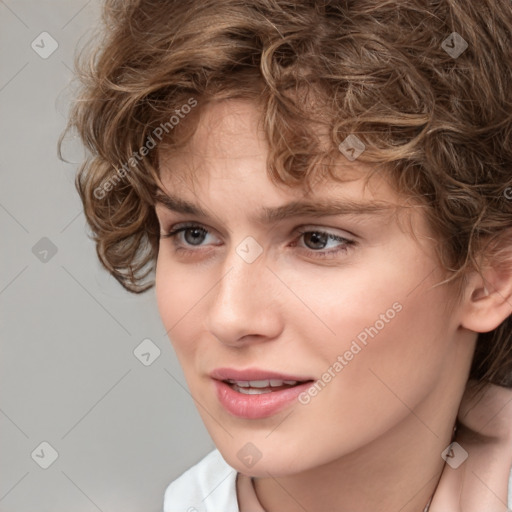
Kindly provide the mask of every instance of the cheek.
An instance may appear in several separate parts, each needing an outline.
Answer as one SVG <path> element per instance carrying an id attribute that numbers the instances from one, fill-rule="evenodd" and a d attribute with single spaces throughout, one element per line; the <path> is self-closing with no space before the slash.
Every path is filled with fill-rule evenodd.
<path id="1" fill-rule="evenodd" d="M 332 440 L 319 443 L 319 459 L 332 457 L 332 442 L 335 438 L 340 454 L 351 444 L 364 444 L 377 437 L 404 419 L 410 411 L 423 401 L 448 369 L 446 361 L 450 359 L 450 327 L 444 318 L 444 308 L 426 294 L 413 299 L 403 300 L 403 309 L 383 325 L 376 322 L 380 313 L 385 313 L 387 309 L 378 307 L 358 316 L 358 321 L 349 325 L 340 318 L 338 322 L 339 327 L 346 326 L 348 330 L 338 336 L 336 343 L 329 344 L 329 348 L 317 346 L 323 364 L 317 365 L 319 379 L 326 384 L 319 384 L 320 390 L 304 405 L 299 406 L 296 424 L 289 426 L 298 437 L 303 436 L 301 428 L 315 433 L 316 439 Z M 365 344 L 356 337 L 360 332 L 367 335 Z"/>
<path id="2" fill-rule="evenodd" d="M 160 253 L 157 262 L 155 280 L 155 292 L 158 309 L 163 325 L 180 361 L 184 363 L 184 355 L 193 351 L 193 345 L 190 341 L 193 337 L 193 326 L 199 324 L 193 320 L 197 313 L 198 305 L 205 291 L 192 276 L 170 263 L 169 258 L 165 258 L 165 253 Z"/>
<path id="3" fill-rule="evenodd" d="M 404 279 L 403 265 L 397 267 L 402 273 L 394 279 L 391 271 L 355 277 L 355 273 L 346 272 L 342 281 L 316 281 L 313 288 L 306 281 L 296 282 L 297 295 L 308 298 L 308 306 L 320 317 L 315 320 L 314 315 L 294 313 L 297 331 L 302 333 L 300 352 L 309 356 L 319 377 L 323 375 L 329 380 L 329 370 L 336 375 L 321 393 L 327 399 L 367 403 L 369 397 L 375 396 L 376 407 L 395 399 L 392 389 L 406 400 L 417 401 L 419 392 L 438 377 L 446 364 L 448 352 L 453 349 L 453 340 L 457 327 L 446 307 L 446 292 L 440 288 L 429 289 L 434 280 L 430 279 L 418 287 L 416 275 L 427 275 L 423 269 L 419 272 L 410 272 L 410 279 Z"/>
<path id="4" fill-rule="evenodd" d="M 395 415 L 400 416 L 407 412 L 406 404 L 412 407 L 423 400 L 427 392 L 435 387 L 436 383 L 448 369 L 446 361 L 452 360 L 453 342 L 454 331 L 438 293 L 426 292 L 413 298 L 409 297 L 401 300 L 401 310 L 392 315 L 383 310 L 373 310 L 374 314 L 366 317 L 366 322 L 363 327 L 354 325 L 350 337 L 344 340 L 344 344 L 348 351 L 342 353 L 346 362 L 335 385 L 330 390 L 331 396 L 325 395 L 326 399 L 345 404 L 349 410 L 358 410 L 363 423 L 369 422 L 379 410 L 379 416 L 392 422 Z M 388 322 L 379 318 L 383 312 Z M 352 351 L 348 346 L 352 343 Z"/>

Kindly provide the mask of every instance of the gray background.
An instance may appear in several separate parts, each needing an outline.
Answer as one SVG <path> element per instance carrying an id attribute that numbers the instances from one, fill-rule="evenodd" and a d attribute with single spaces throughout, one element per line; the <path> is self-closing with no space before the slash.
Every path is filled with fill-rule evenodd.
<path id="1" fill-rule="evenodd" d="M 87 39 L 99 16 L 99 0 L 0 0 L 0 224 L 1 236 L 0 299 L 0 338 L 2 342 L 0 364 L 0 512 L 161 511 L 165 486 L 214 447 L 184 386 L 185 382 L 158 314 L 153 289 L 140 296 L 128 293 L 101 268 L 88 233 L 73 179 L 82 153 L 72 141 L 65 145 L 65 157 L 75 163 L 66 164 L 57 159 L 57 140 L 66 123 L 75 47 Z M 162 353 L 149 367 L 134 356 L 134 349 L 148 337 Z M 49 50 L 49 41 L 40 43 L 40 33 L 47 32 L 58 42 L 58 49 L 45 60 L 31 48 L 32 40 Z M 59 456 L 46 470 L 39 466 L 52 456 L 42 442 L 50 443 Z M 45 253 L 49 244 L 41 239 L 48 238 L 58 251 Z"/>
<path id="2" fill-rule="evenodd" d="M 2 255 L 0 269 L 0 333 L 2 355 L 0 361 L 0 512 L 161 511 L 165 486 L 214 447 L 185 388 L 184 379 L 159 317 L 153 290 L 139 296 L 128 293 L 101 268 L 88 233 L 73 179 L 82 154 L 77 144 L 66 143 L 64 156 L 75 163 L 65 164 L 57 159 L 56 142 L 66 123 L 75 47 L 88 37 L 99 16 L 99 0 L 0 0 L 0 219 Z M 48 31 L 59 47 L 44 60 L 30 45 L 34 41 L 42 47 L 40 34 Z M 150 339 L 150 364 L 146 366 L 133 354 L 144 339 Z M 46 470 L 40 466 L 51 461 L 52 451 L 43 442 L 49 443 L 59 456 Z M 44 38 L 44 52 L 50 48 L 50 41 Z"/>

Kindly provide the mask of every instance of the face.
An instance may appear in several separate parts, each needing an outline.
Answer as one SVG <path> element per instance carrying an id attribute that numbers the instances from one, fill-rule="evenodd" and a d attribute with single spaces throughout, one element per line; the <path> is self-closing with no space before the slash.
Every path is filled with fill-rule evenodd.
<path id="1" fill-rule="evenodd" d="M 344 180 L 318 184 L 307 198 L 302 190 L 272 183 L 266 173 L 267 148 L 263 134 L 258 128 L 258 110 L 250 102 L 230 100 L 206 105 L 194 137 L 182 151 L 161 155 L 162 191 L 182 202 L 158 201 L 156 208 L 162 234 L 173 233 L 170 237 L 161 238 L 156 273 L 156 293 L 160 314 L 203 420 L 217 447 L 230 465 L 247 474 L 264 475 L 268 471 L 277 476 L 305 470 L 339 459 L 376 441 L 405 422 L 412 408 L 435 407 L 433 397 L 469 359 L 460 357 L 458 313 L 445 307 L 451 295 L 445 286 L 433 287 L 443 277 L 436 261 L 430 232 L 418 208 L 395 209 L 405 203 L 380 174 L 374 174 L 365 187 L 364 178 L 369 170 L 340 156 L 339 171 Z M 314 209 L 325 203 L 340 207 L 314 214 Z M 308 202 L 310 208 L 283 208 L 296 202 Z M 250 457 L 261 457 L 257 464 L 248 463 Z M 182 208 L 185 200 L 196 208 Z"/>

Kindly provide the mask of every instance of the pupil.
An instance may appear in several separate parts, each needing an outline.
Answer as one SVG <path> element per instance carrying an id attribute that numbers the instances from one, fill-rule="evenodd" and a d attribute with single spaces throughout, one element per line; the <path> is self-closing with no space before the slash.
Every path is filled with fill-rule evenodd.
<path id="1" fill-rule="evenodd" d="M 201 236 L 204 236 L 204 230 L 196 228 L 189 228 L 185 233 L 185 237 L 186 241 L 192 245 L 197 245 L 201 243 Z M 191 233 L 195 233 L 193 237 L 191 237 L 187 236 Z"/>
<path id="2" fill-rule="evenodd" d="M 309 238 L 313 245 L 318 244 L 320 244 L 313 248 L 319 249 L 322 249 L 323 247 L 327 242 L 328 235 L 322 233 L 312 232 L 307 234 L 306 235 L 306 239 Z"/>

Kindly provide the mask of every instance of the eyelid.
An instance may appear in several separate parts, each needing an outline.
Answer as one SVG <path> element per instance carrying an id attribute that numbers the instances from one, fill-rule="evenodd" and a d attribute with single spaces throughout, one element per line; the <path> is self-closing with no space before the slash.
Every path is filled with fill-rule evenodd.
<path id="1" fill-rule="evenodd" d="M 307 224 L 309 225 L 302 225 L 294 230 L 294 234 L 296 232 L 302 234 L 305 232 L 317 231 L 322 232 L 343 238 L 352 239 L 356 239 L 360 238 L 359 236 L 349 230 L 321 225 Z"/>
<path id="2" fill-rule="evenodd" d="M 326 234 L 329 242 L 333 240 L 339 244 L 335 248 L 315 250 L 303 245 L 299 248 L 303 254 L 308 256 L 313 260 L 323 261 L 331 259 L 338 260 L 345 254 L 353 248 L 359 245 L 355 235 L 351 235 L 347 236 L 333 232 L 332 228 L 301 226 L 295 229 L 290 236 L 293 236 L 293 240 L 286 246 L 294 248 L 298 246 L 300 238 L 307 233 L 321 233 Z M 175 224 L 165 233 L 160 236 L 160 238 L 170 238 L 173 244 L 176 254 L 180 253 L 187 256 L 194 257 L 209 254 L 212 247 L 199 245 L 195 249 L 193 245 L 183 244 L 178 241 L 180 235 L 188 229 L 197 228 L 206 232 L 206 235 L 212 234 L 209 228 L 198 222 L 189 221 Z"/>
<path id="3" fill-rule="evenodd" d="M 164 215 L 159 221 L 160 229 L 160 235 L 165 238 L 168 233 L 175 230 L 188 227 L 197 227 L 205 230 L 209 233 L 220 233 L 217 229 L 211 227 L 199 220 L 181 221 L 176 220 L 168 221 Z"/>
<path id="4" fill-rule="evenodd" d="M 301 234 L 318 231 L 343 238 L 352 238 L 356 239 L 360 237 L 350 231 L 343 229 L 326 226 L 323 226 L 311 224 L 306 224 L 295 228 L 292 232 L 292 235 Z M 209 234 L 213 234 L 216 230 L 200 222 L 192 221 L 185 221 L 172 224 L 172 226 L 160 234 L 161 238 L 167 238 L 172 237 L 173 233 L 181 229 L 197 227 L 204 230 Z M 338 234 L 341 230 L 342 234 Z"/>
<path id="5" fill-rule="evenodd" d="M 280 229 L 281 225 L 285 227 L 291 224 L 297 224 L 311 226 L 317 229 L 342 229 L 328 224 L 335 223 L 343 223 L 348 222 L 349 224 L 358 225 L 362 222 L 365 223 L 369 219 L 363 214 L 348 213 L 350 214 L 340 214 L 324 215 L 316 217 L 305 214 L 300 217 L 291 217 L 279 220 L 274 224 L 267 226 L 271 232 Z M 171 212 L 162 207 L 160 211 L 158 204 L 155 208 L 157 218 L 160 224 L 174 224 L 191 222 L 195 222 L 199 225 L 206 226 L 207 220 L 192 214 L 176 213 Z M 192 221 L 178 220 L 182 217 L 196 219 Z M 227 225 L 225 228 L 226 233 L 231 233 L 232 231 Z M 345 229 L 341 230 L 349 233 L 353 236 L 358 236 Z M 223 229 L 216 229 L 217 232 L 221 232 Z M 315 221 L 321 223 L 315 225 Z M 215 229 L 210 227 L 207 229 Z"/>
<path id="6" fill-rule="evenodd" d="M 174 223 L 171 227 L 164 230 L 160 234 L 160 238 L 171 238 L 175 235 L 187 229 L 198 228 L 205 231 L 208 234 L 214 234 L 215 230 L 199 222 L 191 221 L 185 221 L 187 222 Z"/>

